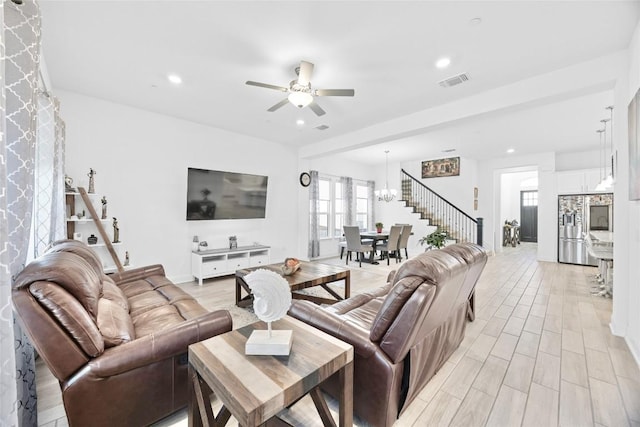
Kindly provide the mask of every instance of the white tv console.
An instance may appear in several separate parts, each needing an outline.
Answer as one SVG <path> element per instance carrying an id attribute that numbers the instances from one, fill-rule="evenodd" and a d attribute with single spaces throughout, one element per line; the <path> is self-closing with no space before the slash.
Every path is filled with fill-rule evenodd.
<path id="1" fill-rule="evenodd" d="M 270 264 L 270 246 L 256 245 L 258 246 L 245 246 L 232 249 L 226 249 L 226 248 L 192 252 L 192 275 L 197 279 L 201 287 L 204 279 L 234 274 L 236 270 L 251 267 Z"/>

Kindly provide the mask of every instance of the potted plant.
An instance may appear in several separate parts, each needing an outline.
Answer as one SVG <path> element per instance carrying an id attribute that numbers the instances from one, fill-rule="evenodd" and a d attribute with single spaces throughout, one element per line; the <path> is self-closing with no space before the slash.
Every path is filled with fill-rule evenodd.
<path id="1" fill-rule="evenodd" d="M 429 250 L 435 248 L 439 249 L 443 247 L 447 239 L 447 232 L 438 228 L 432 233 L 419 239 L 419 243 L 422 245 L 427 244 L 426 250 Z"/>
<path id="2" fill-rule="evenodd" d="M 383 228 L 383 223 L 381 222 L 376 222 L 375 225 L 377 232 L 377 233 L 381 233 Z"/>

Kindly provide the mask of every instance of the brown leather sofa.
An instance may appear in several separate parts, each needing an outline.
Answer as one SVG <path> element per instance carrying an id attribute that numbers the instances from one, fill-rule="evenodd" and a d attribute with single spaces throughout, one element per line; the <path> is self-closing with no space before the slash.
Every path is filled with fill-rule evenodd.
<path id="1" fill-rule="evenodd" d="M 371 292 L 360 294 L 328 307 L 322 307 L 306 301 L 297 300 L 293 302 L 289 314 L 353 345 L 355 350 L 354 367 L 354 410 L 357 416 L 374 426 L 391 426 L 402 412 L 414 399 L 460 344 L 464 336 L 467 317 L 474 315 L 470 307 L 476 283 L 487 261 L 487 255 L 480 246 L 465 243 L 423 253 L 406 261 L 397 271 L 390 274 L 386 285 Z M 337 381 L 333 377 L 324 385 L 325 390 L 337 398 Z"/>
<path id="2" fill-rule="evenodd" d="M 187 357 L 189 344 L 232 330 L 232 318 L 227 310 L 208 312 L 189 295 L 168 280 L 161 265 L 153 265 L 108 276 L 104 274 L 101 262 L 90 248 L 83 243 L 70 240 L 58 242 L 45 254 L 32 262 L 16 277 L 12 297 L 16 314 L 38 353 L 59 381 L 66 413 L 70 426 L 145 426 L 185 406 L 188 398 Z"/>

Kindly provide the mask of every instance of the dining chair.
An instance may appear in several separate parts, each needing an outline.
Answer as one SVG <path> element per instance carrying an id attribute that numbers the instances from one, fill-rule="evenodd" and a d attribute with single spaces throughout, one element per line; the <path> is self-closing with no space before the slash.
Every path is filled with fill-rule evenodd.
<path id="1" fill-rule="evenodd" d="M 398 248 L 400 254 L 403 248 L 405 252 L 405 258 L 408 259 L 408 253 L 407 248 L 408 244 L 408 240 L 411 234 L 412 229 L 412 225 L 410 224 L 405 224 L 401 225 L 403 226 L 399 241 Z"/>
<path id="2" fill-rule="evenodd" d="M 338 247 L 340 250 L 340 259 L 342 260 L 344 253 L 344 252 L 347 247 L 347 243 L 345 239 L 344 239 L 339 242 L 338 243 Z M 366 238 L 362 239 L 361 238 L 361 243 L 365 245 L 372 245 L 374 241 L 373 239 Z"/>
<path id="3" fill-rule="evenodd" d="M 361 240 L 360 235 L 360 231 L 358 226 L 344 226 L 343 228 L 346 241 L 346 247 L 347 251 L 346 258 L 346 264 L 347 266 L 352 252 L 356 252 L 360 268 L 362 261 L 362 257 L 364 256 L 364 252 L 373 252 L 373 246 L 368 244 L 364 244 Z"/>
<path id="4" fill-rule="evenodd" d="M 400 261 L 399 241 L 403 226 L 397 225 L 393 225 L 390 229 L 388 238 L 386 242 L 376 247 L 381 251 L 383 255 L 386 254 L 387 264 L 389 265 L 390 252 L 393 252 L 396 259 L 396 263 Z"/>

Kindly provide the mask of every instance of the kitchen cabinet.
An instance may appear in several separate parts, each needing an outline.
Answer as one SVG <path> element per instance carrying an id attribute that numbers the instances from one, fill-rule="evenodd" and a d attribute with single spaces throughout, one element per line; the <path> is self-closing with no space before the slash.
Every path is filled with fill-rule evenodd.
<path id="1" fill-rule="evenodd" d="M 588 169 L 556 172 L 557 184 L 557 190 L 558 194 L 575 194 L 595 192 L 595 188 L 601 180 L 602 171 L 598 168 Z"/>

